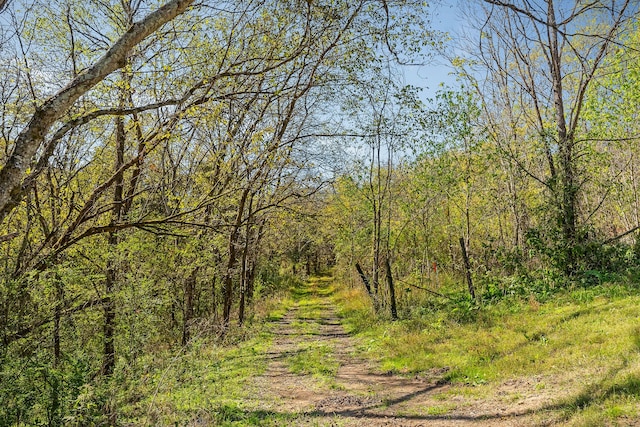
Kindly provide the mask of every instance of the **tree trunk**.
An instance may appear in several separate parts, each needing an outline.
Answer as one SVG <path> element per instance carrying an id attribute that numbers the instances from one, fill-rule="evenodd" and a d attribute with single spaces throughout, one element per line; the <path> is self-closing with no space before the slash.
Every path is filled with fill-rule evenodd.
<path id="1" fill-rule="evenodd" d="M 64 304 L 64 292 L 60 277 L 56 273 L 55 280 L 56 296 L 54 318 L 54 367 L 58 368 L 61 358 L 61 349 L 60 326 L 61 319 L 62 313 L 62 307 Z"/>
<path id="2" fill-rule="evenodd" d="M 185 281 L 184 298 L 183 328 L 182 341 L 182 345 L 185 346 L 188 342 L 190 338 L 190 323 L 194 316 L 194 298 L 197 275 L 199 267 L 195 267 L 189 276 Z"/>
<path id="3" fill-rule="evenodd" d="M 550 25 L 547 27 L 550 54 L 549 58 L 556 120 L 556 128 L 558 135 L 558 141 L 560 160 L 560 193 L 561 197 L 560 206 L 560 218 L 565 256 L 564 265 L 565 273 L 570 276 L 575 272 L 576 264 L 575 252 L 576 238 L 576 216 L 577 194 L 575 183 L 575 162 L 573 154 L 574 136 L 568 129 L 565 115 L 562 80 L 563 76 L 561 67 L 562 61 L 562 53 L 558 45 L 558 29 L 556 24 L 555 10 L 553 0 L 548 0 L 547 18 Z"/>
<path id="4" fill-rule="evenodd" d="M 241 260 L 241 269 L 240 298 L 238 316 L 239 325 L 243 324 L 245 316 L 245 312 L 247 297 L 247 293 L 249 288 L 248 281 L 248 258 L 250 250 L 250 245 L 252 226 L 250 219 L 253 213 L 253 194 L 250 198 L 248 205 L 248 218 L 245 225 L 245 236 Z"/>
<path id="5" fill-rule="evenodd" d="M 212 300 L 211 311 L 212 316 L 215 322 L 217 322 L 218 316 L 218 309 L 217 286 L 217 276 L 214 275 L 212 278 L 211 285 L 211 296 Z"/>
<path id="6" fill-rule="evenodd" d="M 373 299 L 373 295 L 371 287 L 369 283 L 369 281 L 362 269 L 359 263 L 356 263 L 355 266 L 362 281 L 366 289 L 369 296 Z"/>
<path id="7" fill-rule="evenodd" d="M 116 279 L 116 269 L 114 261 L 109 260 L 105 279 L 105 301 L 103 305 L 104 317 L 103 334 L 104 332 L 103 343 L 103 354 L 102 375 L 107 376 L 112 375 L 115 367 L 115 326 L 116 308 L 114 295 Z M 117 243 L 117 238 L 115 233 L 111 233 L 108 242 L 109 246 L 114 247 Z"/>
<path id="8" fill-rule="evenodd" d="M 53 365 L 54 369 L 58 369 L 61 361 L 61 347 L 60 326 L 62 315 L 62 307 L 64 303 L 63 285 L 57 273 L 54 278 L 55 282 L 56 296 L 54 318 L 54 329 L 53 333 L 54 343 L 54 358 Z M 60 398 L 60 378 L 54 373 L 51 378 L 51 404 L 49 422 L 49 426 L 62 426 Z"/>
<path id="9" fill-rule="evenodd" d="M 255 289 L 254 282 L 255 284 L 255 276 L 256 262 L 252 261 L 249 268 L 248 272 L 247 281 L 247 304 L 250 305 L 253 301 Z"/>
<path id="10" fill-rule="evenodd" d="M 466 279 L 468 287 L 469 292 L 473 300 L 477 299 L 476 298 L 474 286 L 472 280 L 471 272 L 471 268 L 467 252 L 465 241 L 463 237 L 460 237 L 460 242 L 466 275 Z"/>
<path id="11" fill-rule="evenodd" d="M 112 375 L 115 367 L 115 319 L 116 315 L 115 296 L 115 290 L 117 278 L 117 271 L 116 261 L 111 256 L 117 252 L 116 248 L 119 242 L 117 232 L 110 232 L 108 238 L 108 251 L 109 257 L 107 261 L 105 280 L 104 327 L 104 341 L 102 375 L 107 376 Z M 113 226 L 121 220 L 124 178 L 121 171 L 116 178 L 115 182 L 111 223 Z M 122 117 L 116 117 L 116 155 L 115 170 L 118 171 L 124 163 L 125 137 L 124 121 Z"/>
<path id="12" fill-rule="evenodd" d="M 380 238 L 381 240 L 380 231 L 380 224 L 379 217 L 378 213 L 379 209 L 374 209 L 374 234 L 373 251 L 372 286 L 373 294 L 377 297 L 379 294 L 379 276 L 380 254 Z"/>
<path id="13" fill-rule="evenodd" d="M 387 281 L 389 289 L 390 297 L 390 304 L 391 314 L 392 320 L 397 320 L 398 318 L 396 303 L 395 289 L 393 279 L 391 267 L 389 259 L 387 257 L 386 262 L 386 273 Z"/>
<path id="14" fill-rule="evenodd" d="M 243 192 L 238 207 L 235 222 L 229 237 L 229 241 L 228 250 L 229 254 L 223 284 L 223 325 L 226 330 L 230 324 L 233 293 L 233 270 L 235 269 L 237 262 L 239 240 L 240 230 L 244 213 L 245 206 L 250 189 L 246 188 Z"/>
<path id="15" fill-rule="evenodd" d="M 249 248 L 249 227 L 247 224 L 247 229 L 245 237 L 245 242 L 241 259 L 241 266 L 240 289 L 240 298 L 238 312 L 238 321 L 239 325 L 243 324 L 245 315 L 245 311 L 246 295 L 248 290 L 247 279 L 248 281 L 247 272 L 247 259 Z"/>
<path id="16" fill-rule="evenodd" d="M 241 327 L 243 325 L 245 314 L 245 310 L 246 294 L 247 290 L 246 286 L 246 282 L 244 280 L 241 282 L 240 293 L 240 297 L 238 315 L 238 323 Z"/>
<path id="17" fill-rule="evenodd" d="M 255 250 L 253 251 L 250 263 L 249 272 L 247 282 L 248 289 L 247 292 L 247 304 L 250 305 L 253 301 L 255 290 L 255 278 L 256 270 L 258 262 L 258 249 L 261 243 L 264 231 L 265 223 L 267 222 L 263 219 L 258 222 L 259 226 L 258 226 L 255 238 L 254 246 Z"/>

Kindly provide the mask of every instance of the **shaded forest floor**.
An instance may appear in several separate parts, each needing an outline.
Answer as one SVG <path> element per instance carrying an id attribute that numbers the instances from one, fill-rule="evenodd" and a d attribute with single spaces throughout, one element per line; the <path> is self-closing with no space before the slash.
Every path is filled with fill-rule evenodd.
<path id="1" fill-rule="evenodd" d="M 364 332 L 353 333 L 354 313 L 349 314 L 349 305 L 357 304 L 356 291 L 336 291 L 331 278 L 314 278 L 292 289 L 292 295 L 271 311 L 254 336 L 246 337 L 233 346 L 220 347 L 203 344 L 162 374 L 152 399 L 140 401 L 147 414 L 132 420 L 132 425 L 142 423 L 197 426 L 221 425 L 368 426 L 598 426 L 605 425 L 640 426 L 640 339 L 628 349 L 625 343 L 634 337 L 611 336 L 609 321 L 602 313 L 609 313 L 632 323 L 640 318 L 633 308 L 637 297 L 577 305 L 559 303 L 548 310 L 536 306 L 531 315 L 520 314 L 483 324 L 451 324 L 460 328 L 428 345 L 405 330 L 416 329 L 411 320 L 396 322 L 378 322 Z M 498 340 L 515 341 L 506 332 L 510 329 L 518 330 L 515 318 L 528 328 L 529 337 L 521 342 L 511 342 L 506 350 L 495 350 L 495 361 L 471 356 L 483 352 L 480 330 L 489 335 L 495 348 Z M 597 334 L 597 339 L 579 337 L 578 326 Z M 405 355 L 405 369 L 393 368 L 397 354 Z M 613 342 L 619 342 L 623 356 L 609 348 Z M 475 369 L 477 380 L 468 380 Z M 565 338 L 556 331 L 566 328 Z"/>

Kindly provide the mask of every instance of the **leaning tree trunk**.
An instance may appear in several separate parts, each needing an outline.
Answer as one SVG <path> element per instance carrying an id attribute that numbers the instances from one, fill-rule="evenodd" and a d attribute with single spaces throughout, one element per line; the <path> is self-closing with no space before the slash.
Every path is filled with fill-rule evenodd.
<path id="1" fill-rule="evenodd" d="M 468 255 L 467 248 L 464 238 L 460 237 L 459 241 L 460 243 L 463 260 L 465 272 L 465 275 L 467 283 L 470 296 L 474 301 L 476 298 L 475 289 L 473 284 L 471 271 L 471 267 Z"/>
<path id="2" fill-rule="evenodd" d="M 387 256 L 386 263 L 386 274 L 390 297 L 390 307 L 392 320 L 397 320 L 398 318 L 396 301 L 395 290 L 390 262 Z"/>

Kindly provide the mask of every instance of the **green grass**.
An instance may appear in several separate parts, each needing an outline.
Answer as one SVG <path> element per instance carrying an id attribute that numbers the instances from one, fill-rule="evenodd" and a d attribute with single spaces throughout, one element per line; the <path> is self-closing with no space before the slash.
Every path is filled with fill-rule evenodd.
<path id="1" fill-rule="evenodd" d="M 254 410 L 243 408 L 235 404 L 229 404 L 217 407 L 214 416 L 206 420 L 210 425 L 221 426 L 276 426 L 287 425 L 297 418 L 295 414 L 280 413 L 262 410 Z M 205 422 L 205 419 L 201 418 L 200 421 Z"/>
<path id="2" fill-rule="evenodd" d="M 320 330 L 320 324 L 324 310 L 321 305 L 326 303 L 326 297 L 334 294 L 335 290 L 332 279 L 327 277 L 312 277 L 305 285 L 292 289 L 292 293 L 297 300 L 298 308 L 295 319 L 291 324 L 299 335 L 311 335 L 318 334 Z M 296 353 L 285 362 L 292 373 L 300 375 L 311 375 L 331 385 L 339 367 L 339 362 L 334 358 L 332 343 L 315 341 L 303 341 L 299 345 Z"/>
<path id="3" fill-rule="evenodd" d="M 339 368 L 339 364 L 333 355 L 333 349 L 329 344 L 316 342 L 304 343 L 299 345 L 299 351 L 294 355 L 287 359 L 287 364 L 292 373 L 300 375 L 312 375 L 320 378 L 331 379 L 335 376 Z"/>
<path id="4" fill-rule="evenodd" d="M 441 416 L 445 415 L 455 408 L 455 405 L 448 404 L 446 405 L 440 405 L 432 406 L 428 407 L 425 411 L 427 415 L 436 416 Z"/>
<path id="5" fill-rule="evenodd" d="M 381 371 L 412 375 L 425 374 L 452 385 L 434 397 L 439 403 L 426 408 L 426 414 L 442 418 L 457 407 L 450 400 L 459 395 L 469 402 L 480 401 L 490 396 L 507 405 L 517 405 L 529 393 L 547 393 L 557 397 L 540 409 L 546 416 L 550 414 L 563 425 L 585 426 L 624 425 L 640 418 L 640 297 L 633 291 L 616 285 L 560 292 L 541 303 L 535 297 L 506 299 L 477 307 L 449 302 L 435 304 L 431 301 L 404 300 L 404 304 L 412 304 L 410 311 L 405 307 L 400 321 L 393 322 L 376 317 L 367 296 L 358 290 L 337 288 L 329 278 L 319 278 L 305 284 L 293 283 L 290 294 L 266 306 L 253 323 L 241 331 L 235 331 L 223 345 L 202 337 L 177 354 L 166 350 L 141 363 L 138 379 L 121 391 L 119 422 L 141 425 L 185 425 L 196 423 L 227 426 L 244 425 L 289 425 L 300 420 L 301 414 L 270 412 L 260 405 L 260 389 L 253 379 L 263 373 L 268 364 L 265 353 L 272 343 L 275 320 L 282 319 L 290 308 L 297 307 L 292 323 L 295 334 L 318 334 L 322 315 L 323 296 L 332 296 L 339 305 L 339 312 L 349 331 L 355 335 L 360 353 L 376 361 Z M 290 371 L 299 375 L 310 375 L 331 386 L 339 367 L 330 342 L 303 340 L 285 362 Z M 531 384 L 527 392 L 515 386 L 498 394 L 501 386 L 511 381 L 515 384 Z"/>
<path id="6" fill-rule="evenodd" d="M 121 419 L 144 425 L 185 425 L 185 421 L 199 419 L 218 424 L 220 420 L 225 419 L 225 411 L 229 408 L 251 412 L 251 406 L 239 408 L 236 403 L 240 401 L 250 402 L 250 398 L 254 392 L 251 378 L 264 372 L 266 365 L 264 354 L 271 341 L 270 333 L 264 330 L 249 339 L 231 347 L 219 345 L 207 339 L 198 340 L 182 353 L 162 358 L 164 366 L 158 367 L 142 377 L 136 385 L 137 393 L 141 393 L 144 397 L 135 403 L 123 407 Z"/>
<path id="7" fill-rule="evenodd" d="M 296 317 L 291 324 L 299 335 L 318 334 L 322 299 L 317 295 L 331 295 L 334 291 L 329 280 L 324 277 L 306 283 L 292 281 L 289 292 L 261 303 L 249 324 L 240 329 L 232 329 L 223 343 L 204 336 L 196 339 L 182 350 L 160 349 L 139 364 L 141 369 L 136 381 L 126 384 L 120 392 L 119 415 L 118 421 L 124 424 L 181 426 L 197 424 L 223 426 L 273 426 L 288 425 L 303 416 L 295 413 L 264 411 L 259 388 L 254 379 L 264 373 L 269 363 L 266 356 L 273 342 L 273 332 L 277 327 L 276 322 L 283 319 L 290 309 L 297 305 Z M 338 363 L 333 356 L 330 344 L 311 341 L 301 343 L 297 354 L 287 360 L 288 368 L 294 373 L 302 375 L 312 375 L 322 381 L 331 382 L 338 369 Z"/>
<path id="8" fill-rule="evenodd" d="M 559 401 L 551 410 L 561 413 L 566 423 L 602 425 L 619 418 L 640 416 L 640 296 L 620 284 L 562 292 L 542 304 L 533 297 L 526 299 L 508 299 L 474 309 L 473 319 L 457 315 L 453 304 L 445 303 L 438 306 L 426 302 L 424 311 L 412 306 L 411 314 L 396 322 L 377 319 L 371 309 L 367 296 L 359 290 L 343 290 L 336 295 L 342 317 L 351 332 L 357 336 L 361 353 L 377 361 L 382 371 L 411 374 L 442 371 L 441 379 L 454 385 L 454 393 L 463 393 L 470 388 L 481 388 L 485 394 L 506 380 L 536 376 L 546 378 L 536 390 L 549 389 L 548 380 L 555 380 L 554 387 L 570 387 L 570 397 Z"/>
<path id="9" fill-rule="evenodd" d="M 281 319 L 293 302 L 291 298 L 281 298 L 264 305 L 255 320 L 241 329 L 232 329 L 223 343 L 204 336 L 193 340 L 190 345 L 180 350 L 167 350 L 155 352 L 148 360 L 142 361 L 143 369 L 135 382 L 128 384 L 121 394 L 119 422 L 140 425 L 190 425 L 195 422 L 211 425 L 286 425 L 293 414 L 272 413 L 258 409 L 259 390 L 252 379 L 265 372 L 267 365 L 266 354 L 273 341 L 274 321 Z"/>

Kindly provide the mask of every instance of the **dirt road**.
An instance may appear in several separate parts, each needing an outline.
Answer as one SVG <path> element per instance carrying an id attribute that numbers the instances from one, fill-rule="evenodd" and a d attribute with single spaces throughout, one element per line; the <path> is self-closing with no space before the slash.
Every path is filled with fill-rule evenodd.
<path id="1" fill-rule="evenodd" d="M 551 400 L 551 392 L 536 390 L 536 379 L 508 382 L 493 390 L 490 396 L 480 396 L 473 392 L 465 395 L 442 379 L 447 370 L 436 371 L 416 377 L 399 376 L 382 373 L 374 365 L 357 356 L 354 340 L 346 333 L 336 313 L 330 297 L 322 292 L 322 288 L 312 286 L 309 291 L 311 295 L 295 304 L 276 325 L 274 342 L 266 357 L 268 364 L 265 374 L 256 378 L 252 385 L 257 392 L 251 406 L 266 414 L 277 415 L 277 419 L 286 420 L 287 425 L 338 426 L 503 426 L 556 425 L 552 412 L 541 411 Z"/>

